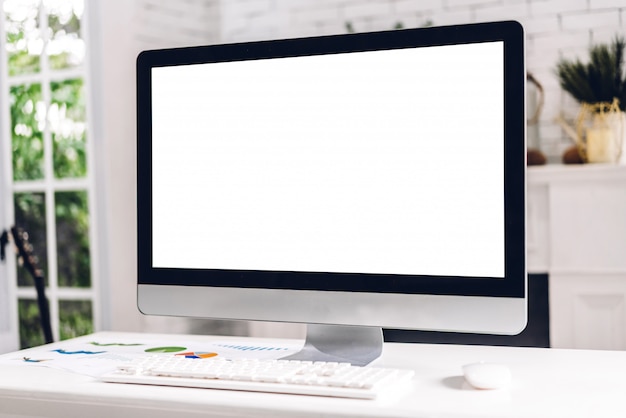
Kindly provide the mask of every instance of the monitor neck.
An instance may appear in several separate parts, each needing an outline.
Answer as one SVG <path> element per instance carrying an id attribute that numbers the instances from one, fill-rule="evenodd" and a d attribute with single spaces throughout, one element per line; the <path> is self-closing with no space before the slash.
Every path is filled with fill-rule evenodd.
<path id="1" fill-rule="evenodd" d="M 376 327 L 309 324 L 307 328 L 307 333 L 304 347 L 301 351 L 284 358 L 290 360 L 348 362 L 353 365 L 362 366 L 367 365 L 382 354 L 383 340 L 382 328 Z"/>

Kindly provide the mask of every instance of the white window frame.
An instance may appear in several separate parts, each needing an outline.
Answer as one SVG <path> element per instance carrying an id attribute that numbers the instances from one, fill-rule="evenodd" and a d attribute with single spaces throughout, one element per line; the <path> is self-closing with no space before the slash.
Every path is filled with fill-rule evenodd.
<path id="1" fill-rule="evenodd" d="M 41 70 L 35 74 L 8 76 L 8 59 L 6 51 L 5 15 L 3 7 L 0 7 L 0 144 L 0 197 L 0 227 L 5 229 L 14 224 L 14 194 L 21 192 L 45 193 L 47 252 L 48 266 L 46 295 L 49 300 L 53 337 L 56 342 L 60 339 L 59 302 L 80 300 L 91 301 L 93 328 L 96 332 L 102 328 L 102 318 L 99 256 L 101 252 L 98 245 L 99 220 L 95 179 L 96 175 L 95 146 L 97 135 L 92 122 L 94 118 L 92 92 L 90 55 L 94 43 L 89 40 L 91 21 L 95 15 L 91 8 L 92 2 L 85 0 L 83 15 L 81 19 L 80 34 L 86 45 L 86 55 L 81 66 L 69 69 L 50 71 L 47 53 L 42 53 L 40 62 Z M 82 78 L 86 102 L 86 119 L 87 141 L 86 145 L 87 173 L 84 178 L 55 179 L 53 170 L 52 137 L 47 123 L 43 133 L 44 151 L 44 178 L 40 180 L 14 182 L 11 149 L 11 125 L 9 99 L 10 86 L 34 83 L 41 84 L 43 101 L 49 105 L 51 97 L 50 82 Z M 88 198 L 91 288 L 67 288 L 58 286 L 57 269 L 56 223 L 54 205 L 54 193 L 62 191 L 86 191 Z M 6 301 L 6 309 L 0 308 L 0 352 L 13 350 L 19 347 L 18 299 L 36 299 L 35 287 L 18 287 L 15 257 L 7 251 L 7 260 L 0 267 L 0 307 Z M 39 16 L 39 25 L 43 38 L 47 32 L 48 25 L 47 14 L 42 11 Z M 7 288 L 4 296 L 7 300 L 3 301 L 3 286 Z M 43 11 L 43 1 L 39 7 Z"/>

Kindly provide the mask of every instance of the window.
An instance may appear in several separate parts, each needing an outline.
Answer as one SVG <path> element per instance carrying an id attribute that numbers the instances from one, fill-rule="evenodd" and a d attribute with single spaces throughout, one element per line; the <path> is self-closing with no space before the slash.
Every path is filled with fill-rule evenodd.
<path id="1" fill-rule="evenodd" d="M 89 85 L 87 66 L 85 5 L 85 0 L 3 0 L 0 15 L 0 100 L 2 104 L 0 118 L 1 172 L 0 227 L 5 228 L 13 224 L 27 231 L 45 278 L 55 341 L 93 332 L 99 316 L 95 240 L 93 169 L 88 105 Z M 40 326 L 33 280 L 23 268 L 8 269 L 8 294 L 15 312 L 9 316 L 16 318 L 20 347 L 27 347 L 44 343 Z"/>

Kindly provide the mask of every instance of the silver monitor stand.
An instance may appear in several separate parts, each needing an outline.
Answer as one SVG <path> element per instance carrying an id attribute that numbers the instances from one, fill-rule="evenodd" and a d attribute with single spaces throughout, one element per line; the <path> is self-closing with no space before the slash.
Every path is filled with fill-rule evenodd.
<path id="1" fill-rule="evenodd" d="M 283 359 L 295 360 L 345 362 L 360 366 L 365 366 L 380 356 L 382 352 L 383 342 L 383 333 L 381 327 L 352 326 L 308 324 L 305 345 L 301 351 Z"/>

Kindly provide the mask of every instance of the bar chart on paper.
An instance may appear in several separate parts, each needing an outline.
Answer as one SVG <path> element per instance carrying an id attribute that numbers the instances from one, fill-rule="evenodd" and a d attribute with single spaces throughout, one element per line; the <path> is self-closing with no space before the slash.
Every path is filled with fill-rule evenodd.
<path id="1" fill-rule="evenodd" d="M 226 342 L 217 342 L 212 344 L 221 355 L 227 358 L 280 358 L 294 353 L 298 351 L 302 348 L 302 344 L 242 344 Z"/>

